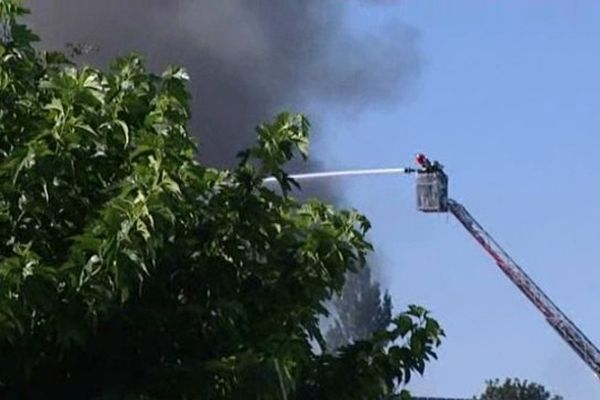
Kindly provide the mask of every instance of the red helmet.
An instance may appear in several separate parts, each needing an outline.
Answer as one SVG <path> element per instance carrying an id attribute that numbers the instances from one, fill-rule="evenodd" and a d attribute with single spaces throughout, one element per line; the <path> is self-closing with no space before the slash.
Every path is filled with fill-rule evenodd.
<path id="1" fill-rule="evenodd" d="M 431 163 L 428 158 L 423 154 L 421 153 L 417 153 L 416 158 L 416 163 L 421 166 L 424 167 L 426 167 L 430 165 Z"/>

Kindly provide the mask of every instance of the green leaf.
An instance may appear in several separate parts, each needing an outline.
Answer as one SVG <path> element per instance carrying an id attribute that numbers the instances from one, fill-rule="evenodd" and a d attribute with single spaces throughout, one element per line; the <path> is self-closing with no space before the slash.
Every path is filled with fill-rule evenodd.
<path id="1" fill-rule="evenodd" d="M 124 148 L 128 148 L 130 138 L 129 137 L 129 128 L 127 124 L 124 121 L 120 120 L 115 120 L 114 122 L 119 126 L 124 136 Z"/>
<path id="2" fill-rule="evenodd" d="M 411 318 L 407 315 L 401 315 L 397 320 L 396 325 L 397 323 L 397 329 L 400 336 L 403 337 L 409 333 L 413 328 L 413 322 Z"/>

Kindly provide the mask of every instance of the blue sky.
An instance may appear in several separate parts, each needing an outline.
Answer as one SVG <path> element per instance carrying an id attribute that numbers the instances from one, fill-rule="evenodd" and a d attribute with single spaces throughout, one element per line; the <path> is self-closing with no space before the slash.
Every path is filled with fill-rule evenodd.
<path id="1" fill-rule="evenodd" d="M 372 107 L 356 114 L 333 112 L 318 127 L 323 133 L 313 149 L 328 169 L 402 166 L 411 162 L 415 152 L 423 151 L 445 164 L 451 180 L 450 195 L 463 203 L 594 342 L 600 344 L 599 284 L 600 280 L 600 174 L 598 154 L 600 147 L 600 3 L 592 1 L 385 1 L 376 7 L 354 4 L 349 19 L 356 29 L 367 31 L 400 20 L 418 29 L 424 62 L 422 73 L 406 100 L 393 107 Z M 414 206 L 413 180 L 407 176 L 345 179 L 339 183 L 347 205 L 367 213 L 374 226 L 372 234 L 382 284 L 390 290 L 398 309 L 411 302 L 427 306 L 442 323 L 447 333 L 438 361 L 429 366 L 425 376 L 410 385 L 417 395 L 470 396 L 481 392 L 485 379 L 512 376 L 538 381 L 568 399 L 600 398 L 600 385 L 595 377 L 466 233 L 450 216 L 418 214 Z"/>

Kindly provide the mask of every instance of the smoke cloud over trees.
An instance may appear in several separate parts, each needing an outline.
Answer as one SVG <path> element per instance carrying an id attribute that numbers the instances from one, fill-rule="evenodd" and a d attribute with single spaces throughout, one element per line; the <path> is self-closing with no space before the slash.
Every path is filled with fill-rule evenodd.
<path id="1" fill-rule="evenodd" d="M 66 43 L 90 44 L 98 50 L 83 56 L 83 60 L 103 64 L 115 56 L 133 51 L 143 54 L 153 69 L 159 70 L 168 64 L 180 64 L 187 68 L 192 78 L 193 112 L 192 129 L 199 138 L 201 159 L 209 164 L 221 166 L 231 165 L 236 152 L 253 142 L 253 126 L 283 108 L 304 111 L 308 99 L 343 107 L 361 107 L 365 105 L 398 101 L 419 72 L 418 32 L 400 21 L 360 34 L 349 28 L 346 16 L 350 6 L 382 7 L 368 1 L 306 0 L 300 1 L 236 0 L 225 1 L 203 0 L 30 0 L 25 4 L 32 9 L 31 22 L 43 38 L 45 47 L 64 49 Z"/>

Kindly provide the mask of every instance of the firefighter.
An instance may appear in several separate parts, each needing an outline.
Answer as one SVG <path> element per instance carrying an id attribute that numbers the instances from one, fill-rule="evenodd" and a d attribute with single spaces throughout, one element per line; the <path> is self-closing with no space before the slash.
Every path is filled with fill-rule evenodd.
<path id="1" fill-rule="evenodd" d="M 428 157 L 421 153 L 416 154 L 416 163 L 422 167 L 422 170 L 419 172 L 430 173 L 436 173 L 434 172 L 442 171 L 443 167 L 438 161 L 431 162 Z"/>

